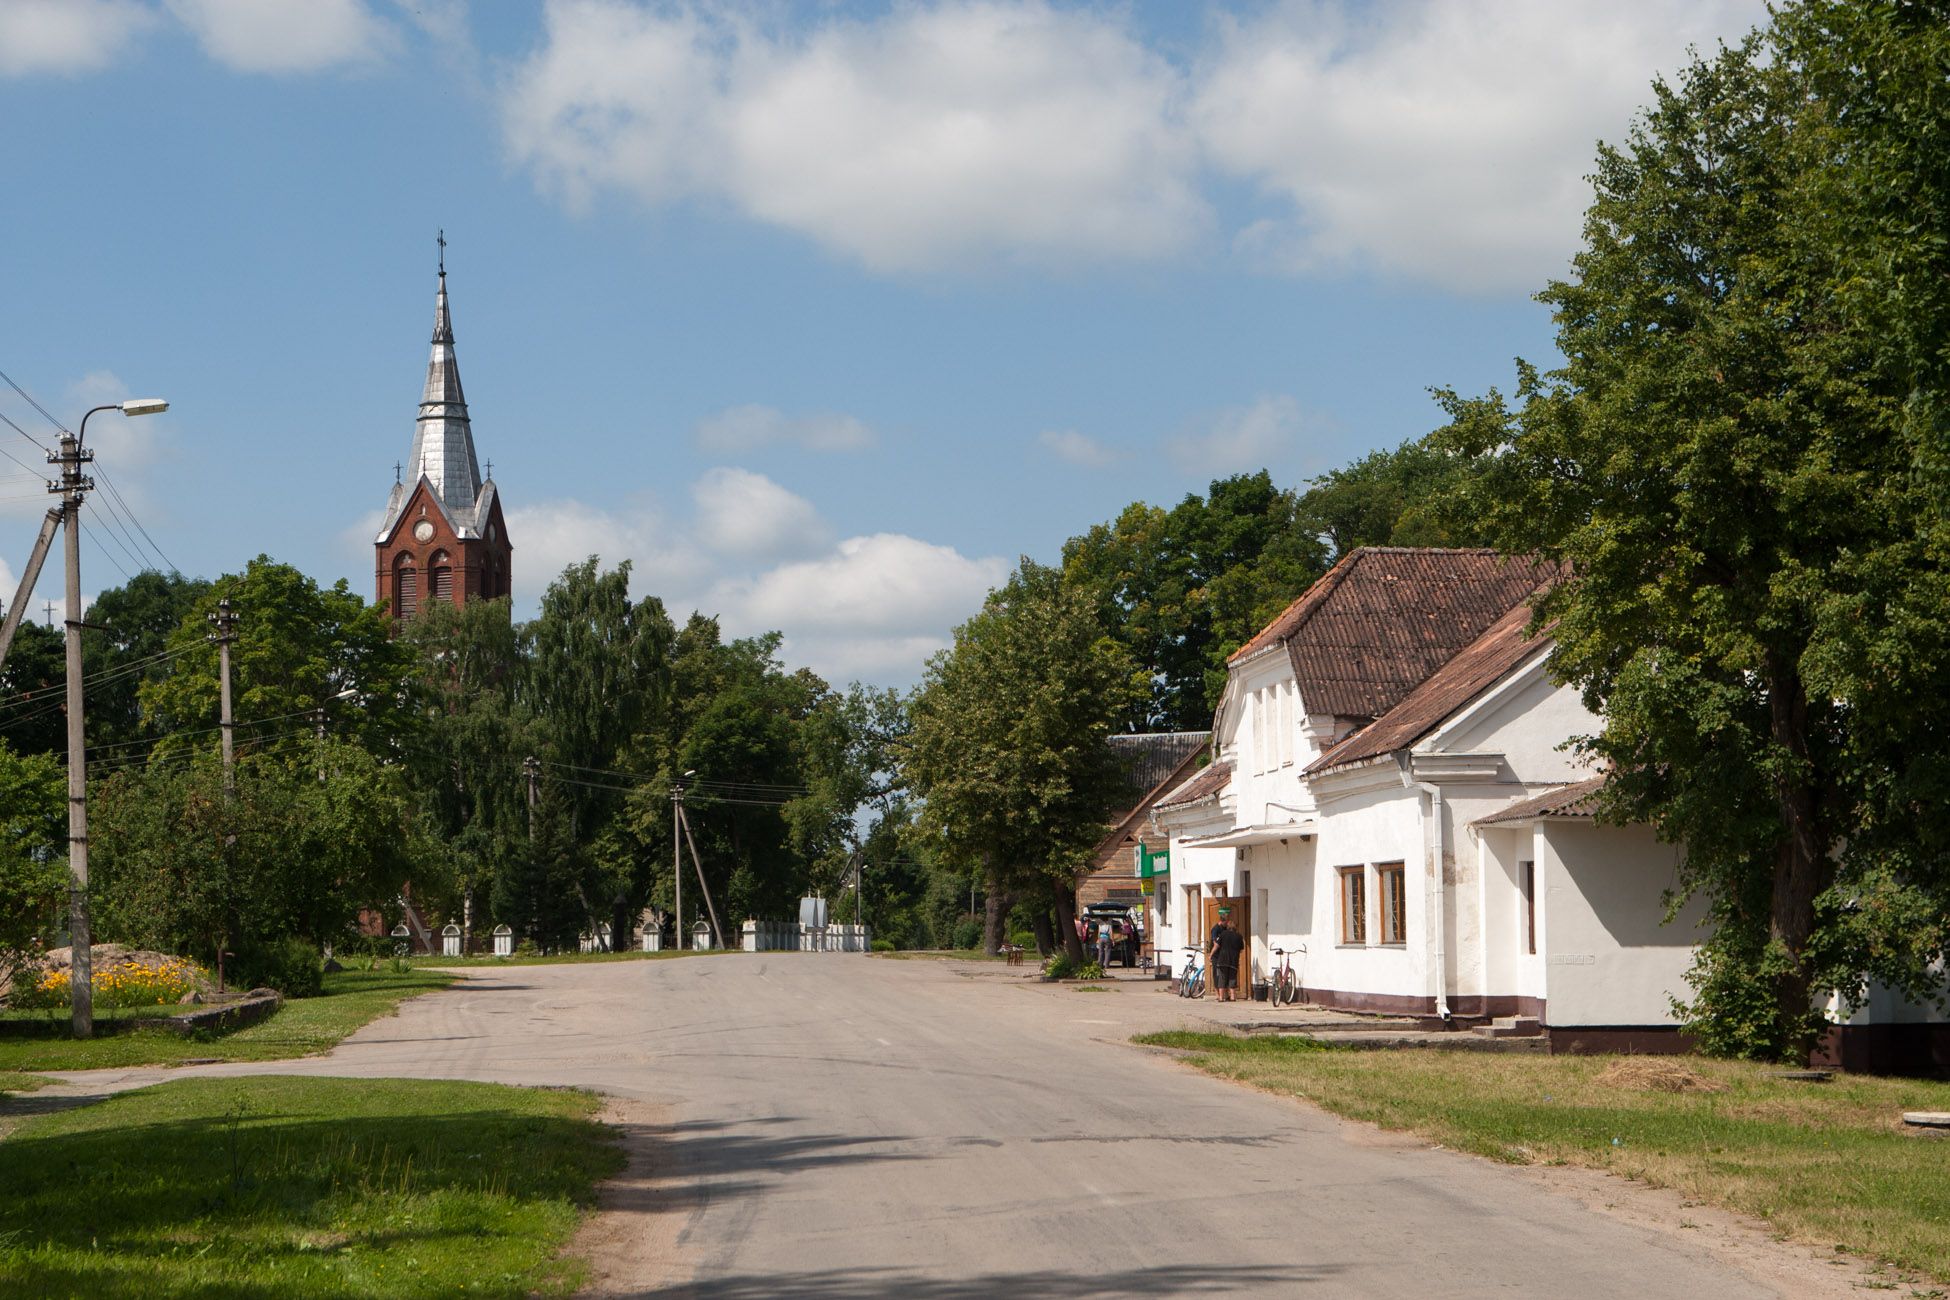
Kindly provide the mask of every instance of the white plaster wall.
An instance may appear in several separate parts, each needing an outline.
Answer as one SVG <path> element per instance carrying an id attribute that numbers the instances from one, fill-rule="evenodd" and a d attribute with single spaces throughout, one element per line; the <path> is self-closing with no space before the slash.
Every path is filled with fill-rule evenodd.
<path id="1" fill-rule="evenodd" d="M 1427 965 L 1427 878 L 1418 795 L 1414 790 L 1398 786 L 1337 799 L 1325 807 L 1314 849 L 1312 929 L 1305 979 L 1307 986 L 1368 993 L 1425 996 L 1431 991 Z M 1406 945 L 1385 948 L 1373 942 L 1380 934 L 1380 902 L 1372 867 L 1379 862 L 1404 862 Z M 1340 944 L 1338 867 L 1357 865 L 1367 868 L 1367 946 Z"/>
<path id="2" fill-rule="evenodd" d="M 1669 999 L 1691 995 L 1683 976 L 1691 964 L 1701 908 L 1694 903 L 1671 924 L 1663 924 L 1662 892 L 1675 882 L 1679 850 L 1659 842 L 1648 827 L 1601 827 L 1585 821 L 1544 821 L 1535 836 L 1541 897 L 1539 945 L 1546 963 L 1547 1017 L 1552 1026 L 1662 1026 L 1676 1024 Z"/>
<path id="3" fill-rule="evenodd" d="M 1288 658 L 1283 654 L 1271 654 L 1235 673 L 1228 684 L 1233 693 L 1229 723 L 1234 729 L 1234 768 L 1229 787 L 1230 804 L 1238 825 L 1254 825 L 1303 819 L 1313 807 L 1313 796 L 1299 775 L 1318 753 L 1304 714 Z M 1254 702 L 1264 693 L 1264 708 Z"/>
<path id="4" fill-rule="evenodd" d="M 1577 754 L 1558 748 L 1571 736 L 1596 734 L 1601 728 L 1600 720 L 1586 709 L 1575 688 L 1552 684 L 1540 662 L 1526 669 L 1503 690 L 1415 748 L 1440 753 L 1499 753 L 1517 781 L 1535 784 L 1581 780 L 1592 774 L 1577 763 Z"/>
<path id="5" fill-rule="evenodd" d="M 1546 911 L 1540 894 L 1536 918 L 1538 951 L 1533 954 L 1526 951 L 1526 924 L 1518 864 L 1525 860 L 1535 860 L 1534 830 L 1528 826 L 1512 828 L 1485 827 L 1473 833 L 1478 855 L 1486 993 L 1545 998 Z"/>
<path id="6" fill-rule="evenodd" d="M 1285 843 L 1258 844 L 1247 848 L 1241 867 L 1250 873 L 1254 899 L 1252 959 L 1256 978 L 1265 978 L 1272 967 L 1271 947 L 1292 949 L 1304 942 L 1311 952 L 1316 946 L 1313 932 L 1316 883 L 1314 843 L 1294 836 Z"/>

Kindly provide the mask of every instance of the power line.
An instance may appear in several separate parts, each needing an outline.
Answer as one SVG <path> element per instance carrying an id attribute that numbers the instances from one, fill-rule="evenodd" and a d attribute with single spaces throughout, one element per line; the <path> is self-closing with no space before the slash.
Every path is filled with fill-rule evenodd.
<path id="1" fill-rule="evenodd" d="M 0 413 L 0 421 L 5 423 L 20 435 L 45 453 L 51 450 L 29 434 L 20 426 L 2 413 Z"/>
<path id="2" fill-rule="evenodd" d="M 95 471 L 110 494 L 126 513 L 128 518 L 166 567 L 167 572 L 180 572 L 177 566 L 163 553 L 107 474 L 105 468 L 97 461 Z"/>
<path id="3" fill-rule="evenodd" d="M 138 572 L 148 567 L 147 563 L 137 555 L 133 541 L 124 529 L 117 536 L 117 528 L 112 517 L 105 517 L 95 509 L 98 497 L 85 502 L 86 508 L 90 511 L 91 517 L 99 521 L 105 526 L 101 529 L 129 560 Z M 125 570 L 125 576 L 133 577 Z"/>
<path id="4" fill-rule="evenodd" d="M 83 529 L 83 534 L 89 537 L 95 544 L 97 548 L 124 577 L 125 581 L 134 577 L 107 549 L 96 535 L 96 531 Z M 80 525 L 78 509 L 72 517 L 76 526 Z M 138 569 L 142 567 L 138 560 L 137 565 Z"/>
<path id="5" fill-rule="evenodd" d="M 59 431 L 64 433 L 68 432 L 65 426 L 9 376 L 0 370 L 0 380 L 3 380 Z"/>

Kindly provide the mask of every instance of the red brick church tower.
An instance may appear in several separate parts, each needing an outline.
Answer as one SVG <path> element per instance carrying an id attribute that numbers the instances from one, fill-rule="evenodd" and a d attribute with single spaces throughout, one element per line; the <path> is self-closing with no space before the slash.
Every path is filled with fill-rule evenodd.
<path id="1" fill-rule="evenodd" d="M 431 354 L 405 478 L 397 474 L 375 544 L 375 596 L 388 603 L 395 619 L 410 619 L 430 600 L 460 603 L 509 595 L 511 550 L 496 484 L 480 472 L 456 359 L 445 278 L 443 237 Z"/>

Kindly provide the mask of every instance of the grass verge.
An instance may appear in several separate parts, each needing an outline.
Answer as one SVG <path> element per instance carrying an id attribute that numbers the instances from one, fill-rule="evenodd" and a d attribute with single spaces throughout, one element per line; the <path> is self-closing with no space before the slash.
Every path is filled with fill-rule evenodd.
<path id="1" fill-rule="evenodd" d="M 0 1147 L 0 1297 L 387 1296 L 568 1294 L 582 1279 L 576 1263 L 556 1259 L 599 1180 L 621 1168 L 622 1156 L 593 1116 L 599 1101 L 590 1094 L 449 1082 L 256 1077 L 172 1082 L 22 1123 Z"/>
<path id="2" fill-rule="evenodd" d="M 1901 1125 L 1904 1110 L 1950 1110 L 1950 1084 L 1846 1074 L 1821 1085 L 1770 1079 L 1761 1065 L 1695 1059 L 1331 1050 L 1314 1040 L 1174 1032 L 1138 1036 L 1137 1042 L 1188 1050 L 1190 1064 L 1216 1075 L 1311 1101 L 1345 1117 L 1420 1134 L 1444 1145 L 1511 1163 L 1566 1164 L 1602 1169 L 1765 1219 L 1790 1238 L 1870 1256 L 1948 1283 L 1950 1275 L 1950 1144 Z"/>
<path id="3" fill-rule="evenodd" d="M 310 1055 L 328 1050 L 356 1029 L 394 1010 L 403 999 L 450 985 L 457 977 L 435 971 L 415 970 L 400 973 L 381 971 L 344 971 L 327 975 L 322 996 L 291 1001 L 266 1021 L 226 1034 L 180 1035 L 164 1030 L 137 1030 L 78 1041 L 67 1038 L 67 1022 L 50 1022 L 46 1036 L 0 1038 L 0 1071 L 48 1071 L 167 1064 L 193 1059 L 268 1060 Z"/>

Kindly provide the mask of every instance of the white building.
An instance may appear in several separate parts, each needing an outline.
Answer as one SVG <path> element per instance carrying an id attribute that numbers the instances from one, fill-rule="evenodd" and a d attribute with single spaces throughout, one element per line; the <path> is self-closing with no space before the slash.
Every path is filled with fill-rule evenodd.
<path id="1" fill-rule="evenodd" d="M 1643 827 L 1598 827 L 1590 813 L 1598 779 L 1565 744 L 1600 727 L 1575 690 L 1552 683 L 1545 668 L 1549 639 L 1525 637 L 1529 600 L 1549 572 L 1484 551 L 1367 548 L 1353 552 L 1235 655 L 1214 723 L 1211 764 L 1159 800 L 1152 820 L 1170 836 L 1171 877 L 1158 888 L 1159 947 L 1202 946 L 1222 899 L 1248 935 L 1252 980 L 1266 979 L 1275 947 L 1306 950 L 1293 960 L 1306 1000 L 1325 1006 L 1473 1022 L 1511 1014 L 1537 1018 L 1560 1049 L 1649 1049 L 1678 1047 L 1673 999 L 1685 997 L 1700 909 L 1666 920 L 1664 893 L 1675 884 L 1679 852 Z"/>

